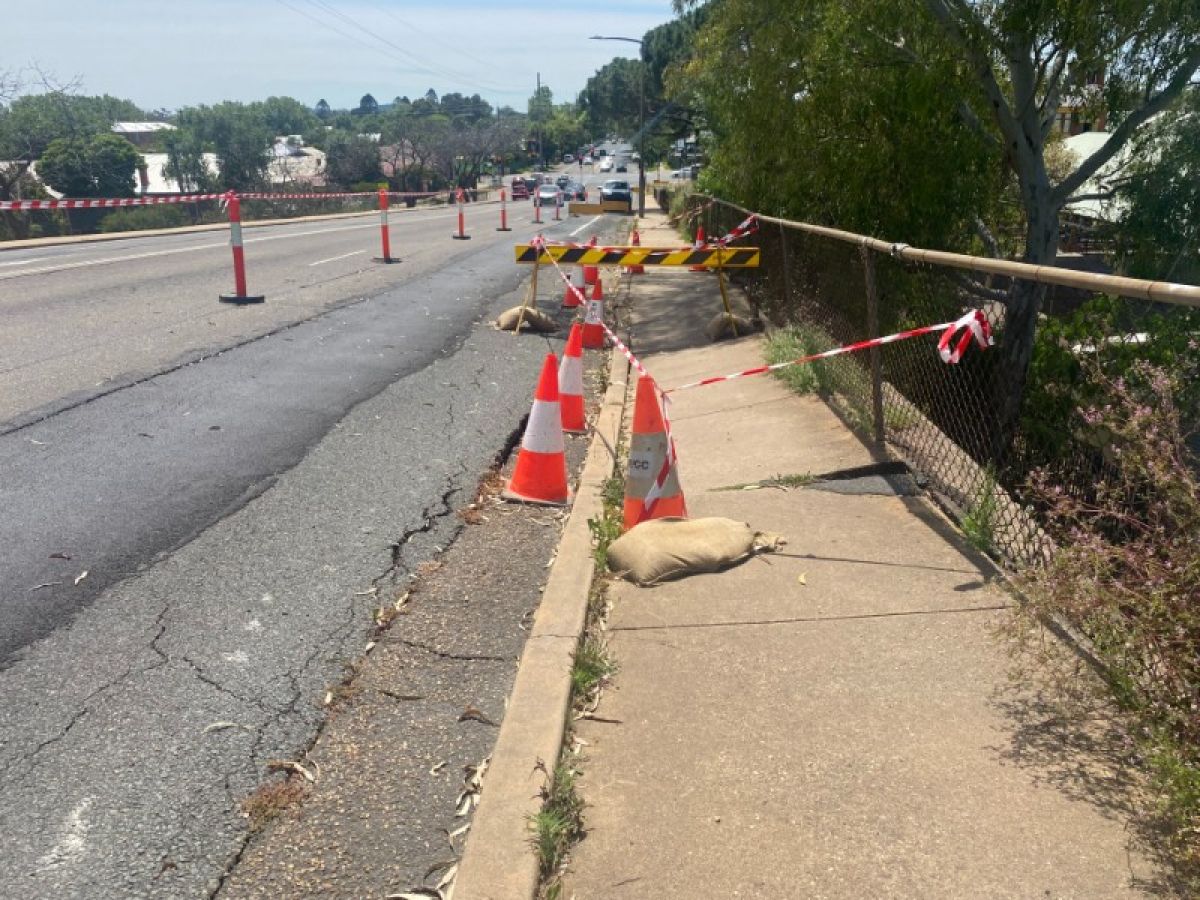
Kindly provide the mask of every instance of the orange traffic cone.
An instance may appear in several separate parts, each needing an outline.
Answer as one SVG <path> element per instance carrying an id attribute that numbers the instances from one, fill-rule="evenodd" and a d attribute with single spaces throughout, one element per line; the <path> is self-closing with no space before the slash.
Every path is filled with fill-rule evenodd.
<path id="1" fill-rule="evenodd" d="M 648 519 L 670 516 L 687 517 L 686 505 L 673 461 L 673 452 L 668 456 L 669 441 L 660 407 L 657 389 L 652 379 L 643 375 L 638 381 L 629 454 L 629 466 L 625 487 L 624 510 L 624 528 L 628 529 Z"/>
<path id="2" fill-rule="evenodd" d="M 626 267 L 626 271 L 630 274 L 644 274 L 644 266 L 639 264 Z M 640 236 L 638 231 L 635 228 L 632 232 L 631 241 L 631 245 L 635 247 L 640 247 Z"/>
<path id="3" fill-rule="evenodd" d="M 559 397 L 555 354 L 549 353 L 544 361 L 530 414 L 512 477 L 502 495 L 504 499 L 549 505 L 565 505 L 569 499 L 568 479 Z"/>
<path id="4" fill-rule="evenodd" d="M 594 265 L 583 265 L 583 277 L 585 285 L 594 285 L 599 279 L 598 267 Z M 587 246 L 593 248 L 597 246 L 597 236 L 592 234 Z"/>
<path id="5" fill-rule="evenodd" d="M 693 250 L 699 250 L 704 249 L 705 241 L 706 237 L 703 225 L 698 225 L 695 240 L 693 246 Z M 702 265 L 692 265 L 689 270 L 693 272 L 704 272 L 708 271 L 706 267 Z"/>
<path id="6" fill-rule="evenodd" d="M 582 290 L 576 286 L 568 276 L 566 283 L 562 304 L 562 308 L 566 309 L 575 308 L 582 306 L 584 302 L 584 294 Z"/>
<path id="7" fill-rule="evenodd" d="M 581 433 L 587 430 L 585 415 L 583 391 L 582 328 L 579 323 L 573 323 L 558 369 L 558 381 L 560 392 L 560 405 L 563 431 Z"/>
<path id="8" fill-rule="evenodd" d="M 603 295 L 601 283 L 598 279 L 593 292 L 593 299 L 586 304 L 585 317 L 582 330 L 582 339 L 583 347 L 587 349 L 601 349 L 604 345 L 604 329 L 603 325 L 604 309 Z"/>

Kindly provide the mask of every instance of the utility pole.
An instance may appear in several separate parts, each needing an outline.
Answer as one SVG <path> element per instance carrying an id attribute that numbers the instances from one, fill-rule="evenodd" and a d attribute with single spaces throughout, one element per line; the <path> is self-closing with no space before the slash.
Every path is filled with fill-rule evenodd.
<path id="1" fill-rule="evenodd" d="M 539 116 L 537 132 L 538 157 L 540 162 L 539 169 L 543 171 L 546 169 L 542 138 L 542 129 Z M 537 83 L 537 87 L 535 95 L 536 101 L 540 109 L 541 93 L 540 95 L 541 88 L 540 71 L 536 73 Z"/>

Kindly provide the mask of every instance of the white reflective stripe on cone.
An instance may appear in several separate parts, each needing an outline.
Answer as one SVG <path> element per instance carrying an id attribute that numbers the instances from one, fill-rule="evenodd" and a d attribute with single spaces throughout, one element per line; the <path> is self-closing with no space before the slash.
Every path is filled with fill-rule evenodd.
<path id="1" fill-rule="evenodd" d="M 529 420 L 522 442 L 522 449 L 540 453 L 565 453 L 565 445 L 562 428 L 559 402 L 534 400 Z"/>
<path id="2" fill-rule="evenodd" d="M 583 365 L 581 357 L 570 356 L 564 355 L 560 364 L 558 375 L 560 397 L 564 395 L 583 396 Z"/>

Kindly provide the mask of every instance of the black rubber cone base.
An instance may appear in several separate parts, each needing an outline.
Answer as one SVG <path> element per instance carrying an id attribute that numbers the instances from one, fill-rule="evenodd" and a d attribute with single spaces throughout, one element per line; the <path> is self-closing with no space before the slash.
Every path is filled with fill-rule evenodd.
<path id="1" fill-rule="evenodd" d="M 451 238 L 458 240 L 467 240 L 471 239 L 471 235 L 459 234 L 453 234 Z"/>
<path id="2" fill-rule="evenodd" d="M 396 264 L 401 262 L 400 258 L 390 257 L 385 258 L 383 257 L 373 257 L 373 262 L 384 264 Z"/>
<path id="3" fill-rule="evenodd" d="M 265 295 L 219 295 L 219 302 L 237 305 L 248 305 L 265 303 Z"/>

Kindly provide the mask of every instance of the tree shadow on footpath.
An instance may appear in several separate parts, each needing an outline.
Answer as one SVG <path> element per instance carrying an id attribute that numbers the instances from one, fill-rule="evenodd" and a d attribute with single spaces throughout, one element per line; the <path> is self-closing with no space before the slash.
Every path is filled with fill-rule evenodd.
<path id="1" fill-rule="evenodd" d="M 1006 643 L 1013 663 L 1008 681 L 996 687 L 990 702 L 1005 716 L 1012 728 L 1009 744 L 992 747 L 1003 760 L 1021 769 L 1036 785 L 1050 785 L 1070 800 L 1088 803 L 1109 820 L 1123 823 L 1126 829 L 1130 887 L 1154 897 L 1195 897 L 1196 882 L 1176 867 L 1167 851 L 1170 830 L 1156 809 L 1146 765 L 1106 687 L 1086 657 L 1024 611 L 1018 609 L 998 627 L 998 639 Z M 1142 856 L 1153 865 L 1136 867 L 1132 853 Z"/>

